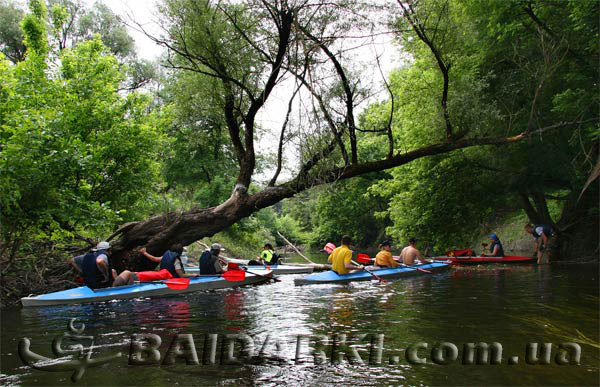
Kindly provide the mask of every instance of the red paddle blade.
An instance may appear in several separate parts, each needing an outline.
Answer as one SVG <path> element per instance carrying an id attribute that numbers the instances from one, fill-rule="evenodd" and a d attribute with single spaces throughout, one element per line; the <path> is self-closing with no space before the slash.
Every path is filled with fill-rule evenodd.
<path id="1" fill-rule="evenodd" d="M 246 275 L 246 272 L 241 270 L 229 270 L 222 274 L 223 278 L 228 281 L 233 282 L 239 282 L 244 280 Z"/>
<path id="2" fill-rule="evenodd" d="M 332 251 L 335 250 L 336 246 L 336 245 L 330 242 L 326 244 L 323 249 L 328 253 L 334 252 Z"/>
<path id="3" fill-rule="evenodd" d="M 183 290 L 187 288 L 188 288 L 190 282 L 190 278 L 175 278 L 164 281 L 163 283 L 166 284 L 169 289 L 178 290 Z"/>
<path id="4" fill-rule="evenodd" d="M 361 263 L 369 263 L 371 262 L 371 258 L 368 255 L 364 254 L 359 254 L 361 253 L 357 254 L 357 261 Z"/>
<path id="5" fill-rule="evenodd" d="M 238 264 L 237 263 L 233 263 L 229 262 L 227 266 L 228 270 L 239 270 L 237 271 L 241 270 Z"/>

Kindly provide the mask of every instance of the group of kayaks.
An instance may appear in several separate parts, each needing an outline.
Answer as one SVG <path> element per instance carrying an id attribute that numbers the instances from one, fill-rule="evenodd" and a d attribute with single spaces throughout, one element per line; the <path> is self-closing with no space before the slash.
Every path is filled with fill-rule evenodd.
<path id="1" fill-rule="evenodd" d="M 312 274 L 313 268 L 309 266 L 289 265 L 283 264 L 268 266 L 244 266 L 244 275 L 234 280 L 228 275 L 211 275 L 186 278 L 186 285 L 180 287 L 166 281 L 145 282 L 131 285 L 98 289 L 93 290 L 86 286 L 21 299 L 23 307 L 99 302 L 113 300 L 122 300 L 161 296 L 168 296 L 191 292 L 229 288 L 264 283 L 272 280 L 274 275 L 287 274 L 310 274 L 302 278 L 295 279 L 295 285 L 328 284 L 342 284 L 357 281 L 367 281 L 375 279 L 382 281 L 418 275 L 430 275 L 447 270 L 453 265 L 469 265 L 499 263 L 518 264 L 531 263 L 535 262 L 535 258 L 514 256 L 506 256 L 502 258 L 492 257 L 466 257 L 445 256 L 432 258 L 432 263 L 410 266 L 362 271 L 341 275 L 331 270 Z M 189 267 L 186 272 L 192 273 L 199 268 Z"/>

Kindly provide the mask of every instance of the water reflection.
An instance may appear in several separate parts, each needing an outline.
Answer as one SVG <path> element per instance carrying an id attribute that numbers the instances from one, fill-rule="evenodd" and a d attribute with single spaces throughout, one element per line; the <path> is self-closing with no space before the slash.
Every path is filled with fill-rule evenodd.
<path id="1" fill-rule="evenodd" d="M 109 367 L 87 372 L 83 381 L 87 384 L 292 384 L 313 384 L 334 383 L 363 385 L 416 384 L 435 385 L 493 384 L 497 385 L 550 384 L 554 385 L 591 384 L 597 382 L 599 356 L 598 349 L 598 281 L 597 268 L 530 266 L 460 267 L 444 274 L 428 275 L 380 284 L 375 281 L 345 285 L 294 286 L 293 279 L 299 276 L 283 276 L 281 282 L 258 286 L 190 294 L 185 296 L 83 305 L 5 310 L 2 314 L 1 373 L 0 384 L 67 384 L 69 375 L 43 373 L 25 368 L 15 354 L 19 337 L 28 336 L 39 353 L 48 353 L 52 338 L 63 333 L 70 318 L 76 317 L 86 325 L 86 333 L 95 335 L 102 349 L 109 351 L 119 346 L 126 348 L 130 334 L 145 332 L 159 334 L 163 339 L 161 350 L 163 357 L 176 333 L 192 333 L 198 352 L 204 351 L 204 340 L 207 334 L 247 334 L 253 337 L 257 353 L 264 345 L 269 355 L 261 362 L 239 366 L 210 365 L 188 366 L 184 361 L 172 366 L 130 367 L 126 361 L 112 363 Z M 550 365 L 544 367 L 499 365 L 485 367 L 410 365 L 404 359 L 406 347 L 417 342 L 434 343 L 448 340 L 460 348 L 467 342 L 501 342 L 506 354 L 521 354 L 527 341 L 552 342 L 574 341 L 582 345 L 582 363 L 580 367 Z M 308 343 L 303 349 L 302 362 L 295 362 L 297 337 L 324 335 L 331 339 L 335 333 L 346 333 L 350 341 L 359 334 L 385 334 L 382 366 L 347 364 L 314 364 Z M 369 340 L 351 342 L 362 358 L 368 360 Z M 400 359 L 399 364 L 389 364 L 394 355 Z M 324 348 L 331 351 L 331 340 Z"/>

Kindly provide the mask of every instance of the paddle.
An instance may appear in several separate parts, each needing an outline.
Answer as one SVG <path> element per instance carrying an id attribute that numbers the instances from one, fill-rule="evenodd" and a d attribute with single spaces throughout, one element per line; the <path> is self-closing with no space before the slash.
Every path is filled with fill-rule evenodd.
<path id="1" fill-rule="evenodd" d="M 359 253 L 358 255 L 357 253 L 357 261 L 361 263 L 367 264 L 371 264 L 371 259 L 368 255 Z M 369 270 L 365 267 L 364 270 L 366 271 L 381 282 L 388 282 L 388 281 L 378 276 L 371 271 Z"/>
<path id="2" fill-rule="evenodd" d="M 333 243 L 330 242 L 326 244 L 323 249 L 324 250 L 328 253 L 331 254 L 336 247 Z"/>
<path id="3" fill-rule="evenodd" d="M 150 283 L 163 284 L 167 285 L 168 288 L 174 290 L 183 290 L 188 288 L 190 282 L 190 278 L 172 278 L 172 279 L 156 281 L 136 281 L 136 283 Z"/>
<path id="4" fill-rule="evenodd" d="M 357 254 L 357 261 L 363 263 L 370 263 L 371 259 L 368 255 L 364 254 Z M 417 267 L 407 265 L 403 263 L 399 263 L 400 266 L 405 267 L 413 268 L 420 271 L 425 272 L 423 273 L 433 274 L 433 272 Z"/>
<path id="5" fill-rule="evenodd" d="M 240 272 L 245 274 L 246 272 L 260 277 L 266 278 L 275 282 L 281 282 L 281 280 L 277 278 L 267 276 L 263 275 L 253 272 L 247 270 L 247 267 L 239 265 L 235 263 L 228 263 L 228 269 L 229 269 L 233 272 Z M 230 271 L 228 270 L 229 271 L 225 273 L 227 273 Z"/>
<path id="6" fill-rule="evenodd" d="M 333 243 L 330 242 L 325 245 L 323 249 L 328 253 L 331 254 L 336 247 Z M 375 278 L 381 282 L 389 282 L 384 279 L 376 275 L 371 271 L 363 267 L 363 269 L 373 276 Z M 368 263 L 370 263 L 370 258 L 365 254 L 358 254 L 356 259 L 360 261 L 360 257 L 364 259 L 365 256 L 368 260 Z M 353 261 L 351 262 L 358 266 L 358 263 L 357 263 Z"/>

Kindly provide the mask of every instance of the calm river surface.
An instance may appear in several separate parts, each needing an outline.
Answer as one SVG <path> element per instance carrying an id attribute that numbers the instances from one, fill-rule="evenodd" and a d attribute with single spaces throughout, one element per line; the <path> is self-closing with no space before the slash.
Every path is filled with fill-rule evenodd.
<path id="1" fill-rule="evenodd" d="M 0 385 L 72 385 L 70 372 L 46 372 L 25 367 L 18 355 L 19 339 L 29 337 L 34 352 L 54 359 L 51 348 L 53 339 L 66 333 L 70 319 L 77 318 L 76 325 L 85 324 L 83 335 L 94 335 L 94 358 L 122 351 L 122 356 L 100 366 L 86 369 L 78 385 L 317 385 L 339 383 L 343 385 L 570 385 L 599 385 L 599 301 L 598 266 L 576 265 L 502 266 L 452 269 L 446 273 L 383 283 L 372 282 L 337 285 L 294 286 L 295 275 L 280 276 L 281 282 L 245 288 L 196 293 L 185 296 L 83 305 L 2 310 Z M 155 334 L 163 341 L 159 349 L 162 363 L 168 352 L 175 356 L 175 348 L 169 349 L 177 334 L 191 334 L 200 364 L 186 364 L 185 356 L 193 360 L 184 339 L 180 339 L 183 355 L 171 358 L 175 364 L 129 365 L 130 339 L 133 334 Z M 503 351 L 501 365 L 463 365 L 464 344 L 500 342 Z M 550 364 L 526 364 L 526 343 L 553 343 Z M 576 342 L 581 348 L 580 365 L 557 365 L 555 358 L 560 343 Z M 452 348 L 445 344 L 448 365 L 433 363 L 431 349 L 443 342 L 453 343 L 458 350 L 458 358 L 451 362 Z M 417 353 L 427 364 L 410 364 L 406 357 L 407 348 L 423 342 Z M 245 364 L 227 364 L 228 342 L 233 344 L 233 356 Z M 322 351 L 327 359 L 319 364 L 312 355 Z M 347 346 L 339 342 L 341 333 L 347 334 Z M 210 364 L 213 342 L 216 347 L 214 364 Z M 336 361 L 341 353 L 346 355 L 342 362 L 332 362 L 332 352 Z M 242 358 L 250 353 L 250 339 L 253 344 L 253 358 Z M 363 365 L 352 355 L 352 347 L 362 359 Z M 508 364 L 513 356 L 519 356 L 518 364 Z M 226 336 L 238 337 L 239 341 L 225 340 Z M 87 348 L 89 341 L 77 340 Z M 380 348 L 381 364 L 376 364 Z M 242 342 L 247 350 L 241 353 Z"/>

